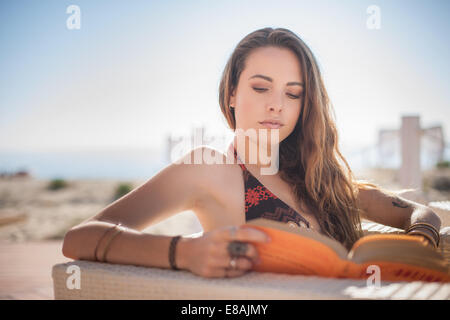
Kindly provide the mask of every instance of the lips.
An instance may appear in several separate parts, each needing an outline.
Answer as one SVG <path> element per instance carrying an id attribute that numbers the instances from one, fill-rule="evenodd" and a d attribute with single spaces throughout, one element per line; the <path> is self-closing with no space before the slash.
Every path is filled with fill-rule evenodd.
<path id="1" fill-rule="evenodd" d="M 258 122 L 262 125 L 268 128 L 273 129 L 278 129 L 282 127 L 284 125 L 277 121 L 264 121 L 262 122 Z"/>

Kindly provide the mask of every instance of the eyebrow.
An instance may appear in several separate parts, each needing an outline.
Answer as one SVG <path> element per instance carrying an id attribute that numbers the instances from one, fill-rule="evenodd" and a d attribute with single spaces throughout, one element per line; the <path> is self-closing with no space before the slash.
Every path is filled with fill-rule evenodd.
<path id="1" fill-rule="evenodd" d="M 270 82 L 273 82 L 273 79 L 267 76 L 259 74 L 257 74 L 250 77 L 249 80 L 253 78 L 261 78 Z M 288 86 L 298 85 L 299 86 L 304 87 L 304 84 L 301 82 L 288 82 L 287 85 Z"/>

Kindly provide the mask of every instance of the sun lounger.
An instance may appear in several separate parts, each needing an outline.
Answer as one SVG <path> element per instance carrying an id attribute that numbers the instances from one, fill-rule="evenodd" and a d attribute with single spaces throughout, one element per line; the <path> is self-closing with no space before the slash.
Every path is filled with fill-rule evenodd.
<path id="1" fill-rule="evenodd" d="M 380 287 L 368 286 L 366 280 L 338 279 L 296 275 L 251 272 L 237 278 L 204 278 L 185 271 L 174 271 L 169 269 L 153 268 L 76 260 L 68 263 L 54 265 L 52 271 L 55 299 L 152 299 L 223 300 L 260 299 L 265 300 L 288 299 L 450 299 L 450 284 L 421 282 L 389 282 L 381 281 Z M 382 233 L 397 233 L 401 230 L 370 222 L 362 222 L 365 234 Z M 450 266 L 450 227 L 441 229 L 441 242 L 440 249 Z M 79 270 L 80 288 L 74 287 L 72 280 L 75 274 L 71 268 Z"/>

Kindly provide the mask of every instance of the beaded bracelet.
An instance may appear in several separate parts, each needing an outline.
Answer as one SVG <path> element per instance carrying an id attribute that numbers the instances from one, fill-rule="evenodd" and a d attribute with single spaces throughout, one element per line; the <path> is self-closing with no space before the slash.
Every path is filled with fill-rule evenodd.
<path id="1" fill-rule="evenodd" d="M 173 270 L 179 270 L 179 269 L 176 265 L 175 256 L 175 252 L 176 246 L 178 242 L 181 238 L 181 236 L 176 236 L 171 239 L 169 251 L 169 261 L 170 265 Z"/>

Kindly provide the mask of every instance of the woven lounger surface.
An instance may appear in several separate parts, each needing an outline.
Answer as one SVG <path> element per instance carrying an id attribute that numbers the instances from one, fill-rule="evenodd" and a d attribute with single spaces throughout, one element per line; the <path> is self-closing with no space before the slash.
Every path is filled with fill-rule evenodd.
<path id="1" fill-rule="evenodd" d="M 58 264 L 53 267 L 52 274 L 54 286 L 55 299 L 174 299 L 211 300 L 220 299 L 224 300 L 251 299 L 273 300 L 278 299 L 450 299 L 450 284 L 419 282 L 389 282 L 381 281 L 381 287 L 367 286 L 366 280 L 340 279 L 295 275 L 268 273 L 251 272 L 237 278 L 204 278 L 185 271 L 173 271 L 169 269 L 153 268 L 76 260 L 68 263 Z M 367 222 L 362 225 L 366 234 L 377 233 L 396 233 L 402 230 Z M 441 251 L 450 263 L 450 228 L 441 229 Z M 78 266 L 80 271 L 80 288 L 69 289 L 67 283 L 73 275 L 68 267 L 73 265 Z"/>

